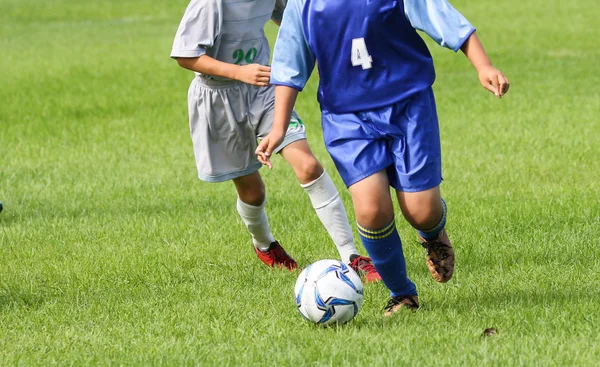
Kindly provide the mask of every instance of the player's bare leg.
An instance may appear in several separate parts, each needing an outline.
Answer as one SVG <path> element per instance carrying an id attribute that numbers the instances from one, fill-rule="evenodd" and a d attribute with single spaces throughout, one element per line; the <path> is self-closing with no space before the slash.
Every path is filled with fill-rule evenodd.
<path id="1" fill-rule="evenodd" d="M 281 156 L 286 160 L 293 170 L 298 180 L 302 184 L 307 184 L 319 178 L 323 174 L 324 169 L 313 154 L 307 142 L 305 139 L 301 139 L 289 144 L 280 151 Z"/>
<path id="2" fill-rule="evenodd" d="M 388 177 L 386 171 L 382 170 L 362 180 L 355 183 L 349 187 L 357 220 L 360 237 L 375 265 L 385 284 L 390 290 L 391 299 L 385 307 L 385 315 L 389 315 L 403 308 L 418 308 L 418 299 L 415 285 L 407 276 L 405 260 L 401 241 L 395 225 L 393 202 L 390 193 Z M 410 302 L 404 301 L 410 298 Z"/>
<path id="3" fill-rule="evenodd" d="M 419 231 L 419 235 L 421 242 L 427 253 L 426 257 L 429 270 L 433 278 L 439 282 L 446 282 L 451 279 L 454 269 L 455 256 L 453 248 L 444 228 L 446 217 L 446 209 L 445 204 L 441 197 L 439 186 L 431 189 L 419 192 L 403 192 L 397 191 L 397 195 L 402 212 L 411 225 Z"/>
<path id="4" fill-rule="evenodd" d="M 236 178 L 232 180 L 236 188 L 237 193 L 240 200 L 249 205 L 258 206 L 262 205 L 264 203 L 266 196 L 266 192 L 265 187 L 259 172 L 257 171 L 250 174 Z"/>
<path id="5" fill-rule="evenodd" d="M 363 226 L 371 228 L 381 228 L 389 224 L 394 218 L 394 210 L 389 187 L 389 183 L 387 175 L 384 171 L 380 171 L 350 186 L 349 190 L 352 197 L 353 204 L 357 222 Z"/>
<path id="6" fill-rule="evenodd" d="M 266 199 L 265 187 L 261 177 L 258 171 L 247 175 L 233 179 L 234 184 L 238 194 L 237 207 L 238 212 L 252 236 L 254 245 L 254 249 L 260 260 L 270 267 L 281 266 L 292 270 L 296 268 L 297 264 L 294 259 L 290 257 L 275 239 L 271 233 L 267 215 L 264 207 Z"/>
<path id="7" fill-rule="evenodd" d="M 415 228 L 420 229 L 426 229 L 433 228 L 439 221 L 443 210 L 439 186 L 428 190 L 417 192 L 404 192 L 398 191 L 396 192 L 402 212 L 407 221 Z"/>
<path id="8" fill-rule="evenodd" d="M 336 246 L 343 262 L 347 263 L 368 282 L 379 281 L 381 278 L 374 267 L 370 258 L 359 255 L 354 243 L 352 230 L 349 224 L 346 212 L 338 191 L 330 177 L 325 171 L 312 152 L 306 140 L 302 139 L 294 142 L 282 149 L 281 155 L 290 165 L 301 185 L 306 191 L 317 214 Z"/>

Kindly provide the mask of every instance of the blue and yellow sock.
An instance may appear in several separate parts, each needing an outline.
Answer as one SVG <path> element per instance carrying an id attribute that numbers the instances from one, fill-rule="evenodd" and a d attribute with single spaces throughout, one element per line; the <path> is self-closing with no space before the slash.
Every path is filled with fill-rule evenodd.
<path id="1" fill-rule="evenodd" d="M 408 295 L 416 295 L 417 293 L 415 284 L 407 277 L 406 265 L 401 240 L 395 226 L 395 222 L 393 219 L 390 224 L 380 229 L 372 229 L 366 228 L 357 223 L 360 237 L 376 269 L 381 276 L 384 283 L 391 292 L 391 296 Z"/>
<path id="2" fill-rule="evenodd" d="M 446 219 L 447 207 L 445 202 L 442 198 L 442 203 L 443 209 L 442 216 L 438 223 L 432 229 L 424 231 L 418 230 L 419 235 L 426 240 L 432 240 L 437 238 L 439 233 L 440 233 L 445 226 L 446 222 Z"/>

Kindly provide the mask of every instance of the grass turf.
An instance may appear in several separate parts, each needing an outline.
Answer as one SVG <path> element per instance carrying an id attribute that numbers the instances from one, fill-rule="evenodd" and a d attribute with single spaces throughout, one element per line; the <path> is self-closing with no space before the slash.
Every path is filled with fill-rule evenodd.
<path id="1" fill-rule="evenodd" d="M 256 260 L 247 234 L 235 211 L 235 194 L 231 184 L 210 185 L 197 181 L 187 123 L 186 92 L 191 75 L 168 58 L 172 39 L 186 2 L 165 3 L 137 0 L 94 2 L 72 1 L 0 0 L 0 199 L 5 207 L 0 216 L 0 365 L 360 365 L 596 365 L 600 362 L 599 309 L 600 168 L 600 97 L 598 91 L 597 5 L 592 0 L 567 2 L 549 0 L 541 6 L 517 1 L 471 3 L 457 0 L 452 3 L 474 23 L 493 61 L 512 80 L 511 92 L 500 102 L 481 88 L 467 59 L 430 43 L 438 74 L 435 86 L 441 125 L 445 180 L 442 189 L 450 209 L 448 229 L 457 251 L 455 279 L 444 286 L 431 281 L 413 231 L 398 217 L 410 275 L 419 287 L 422 310 L 383 319 L 381 309 L 388 297 L 383 284 L 367 285 L 364 305 L 356 319 L 344 327 L 324 329 L 305 323 L 295 309 L 292 294 L 297 273 L 269 270 Z M 289 168 L 277 157 L 273 171 L 262 170 L 268 189 L 268 209 L 274 234 L 303 266 L 322 258 L 337 258 L 337 253 Z M 353 222 L 349 197 L 322 144 L 314 79 L 301 96 L 297 107 L 307 125 L 311 146 L 336 181 Z M 494 337 L 480 336 L 488 326 L 499 329 Z M 268 25 L 269 36 L 273 40 L 277 28 Z"/>

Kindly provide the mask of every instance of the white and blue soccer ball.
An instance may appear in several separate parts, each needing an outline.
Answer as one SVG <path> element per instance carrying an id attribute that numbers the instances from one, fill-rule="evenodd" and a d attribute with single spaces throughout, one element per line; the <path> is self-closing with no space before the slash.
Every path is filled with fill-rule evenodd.
<path id="1" fill-rule="evenodd" d="M 297 309 L 305 319 L 321 325 L 338 324 L 343 324 L 349 321 L 357 315 L 363 300 L 363 286 L 360 278 L 354 270 L 347 265 L 337 260 L 320 260 L 306 267 L 299 276 L 295 285 L 295 298 Z"/>

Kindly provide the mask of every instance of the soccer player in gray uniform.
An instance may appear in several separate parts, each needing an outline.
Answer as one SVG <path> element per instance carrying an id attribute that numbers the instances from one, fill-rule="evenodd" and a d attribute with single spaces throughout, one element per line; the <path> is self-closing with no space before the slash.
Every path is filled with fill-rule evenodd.
<path id="1" fill-rule="evenodd" d="M 258 171 L 261 166 L 254 153 L 257 146 L 257 139 L 262 139 L 271 131 L 274 111 L 274 87 L 270 85 L 270 47 L 263 28 L 270 18 L 279 26 L 285 6 L 286 0 L 192 0 L 187 7 L 176 33 L 171 54 L 181 67 L 194 71 L 195 75 L 188 90 L 188 106 L 190 127 L 199 179 L 208 182 L 233 181 L 238 195 L 237 210 L 252 236 L 255 251 L 261 261 L 270 267 L 281 266 L 291 270 L 297 267 L 296 261 L 288 255 L 272 234 L 264 207 L 266 199 L 264 184 Z M 336 245 L 343 262 L 347 263 L 367 281 L 377 281 L 381 279 L 369 258 L 358 254 L 343 203 L 333 182 L 311 151 L 306 139 L 305 125 L 294 111 L 284 140 L 275 153 L 279 153 L 289 163 L 301 185 L 306 191 L 318 216 Z"/>

